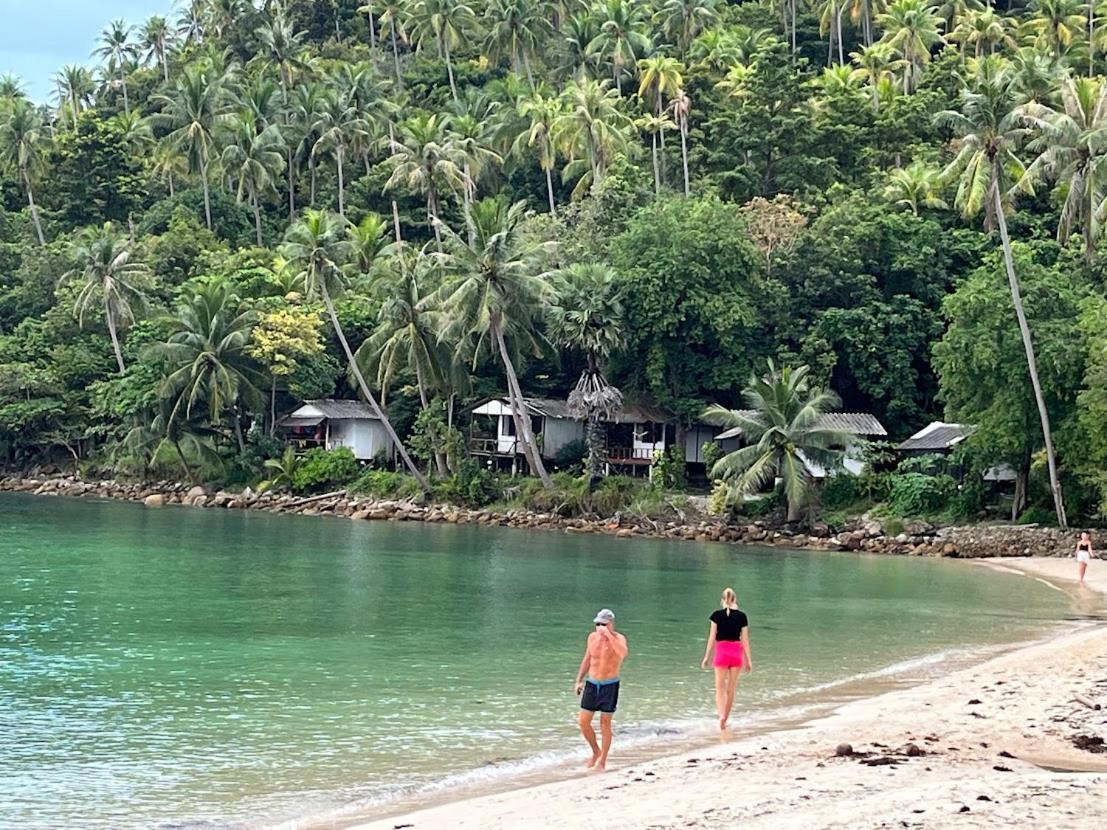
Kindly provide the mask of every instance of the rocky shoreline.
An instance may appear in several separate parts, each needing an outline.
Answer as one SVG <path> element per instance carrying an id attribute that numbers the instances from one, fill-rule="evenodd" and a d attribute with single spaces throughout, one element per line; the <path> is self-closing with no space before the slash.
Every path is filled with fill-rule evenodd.
<path id="1" fill-rule="evenodd" d="M 97 498 L 142 502 L 151 508 L 172 505 L 219 509 L 244 509 L 312 516 L 329 516 L 354 520 L 405 521 L 496 526 L 611 535 L 618 538 L 638 537 L 839 551 L 846 550 L 881 554 L 973 558 L 1012 556 L 1068 556 L 1072 553 L 1074 533 L 1036 526 L 974 525 L 939 527 L 923 522 L 909 522 L 896 534 L 875 519 L 864 519 L 838 530 L 819 524 L 803 532 L 759 522 L 738 523 L 719 517 L 689 517 L 683 521 L 664 521 L 616 515 L 610 518 L 575 518 L 516 509 L 501 512 L 442 504 L 421 505 L 412 502 L 374 499 L 341 491 L 308 497 L 271 493 L 257 494 L 248 488 L 237 493 L 172 482 L 138 484 L 110 480 L 86 481 L 70 476 L 32 477 L 6 476 L 0 479 L 0 491 L 29 493 L 34 495 Z"/>

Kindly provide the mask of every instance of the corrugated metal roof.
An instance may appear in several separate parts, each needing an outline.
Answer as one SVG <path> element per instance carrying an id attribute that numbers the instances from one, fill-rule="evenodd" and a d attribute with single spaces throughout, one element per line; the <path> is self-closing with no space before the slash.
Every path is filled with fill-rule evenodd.
<path id="1" fill-rule="evenodd" d="M 319 399 L 305 401 L 301 408 L 292 413 L 290 417 L 305 417 L 309 413 L 301 412 L 305 407 L 310 407 L 321 413 L 323 417 L 334 420 L 357 419 L 371 419 L 376 420 L 377 416 L 367 404 L 356 400 Z"/>
<path id="2" fill-rule="evenodd" d="M 901 451 L 937 451 L 948 450 L 965 439 L 972 429 L 960 424 L 933 422 L 900 444 L 897 449 Z"/>
<path id="3" fill-rule="evenodd" d="M 643 405 L 627 403 L 612 417 L 604 420 L 609 423 L 672 423 L 675 419 L 661 410 Z M 579 420 L 570 411 L 567 400 L 557 399 L 526 397 L 524 402 L 528 410 L 532 415 L 545 416 L 568 420 Z M 506 397 L 492 399 L 502 403 L 506 407 L 510 406 Z M 489 402 L 485 401 L 472 408 L 475 412 Z"/>
<path id="4" fill-rule="evenodd" d="M 876 417 L 867 413 L 839 412 L 830 412 L 822 414 L 817 423 L 819 428 L 832 430 L 864 436 L 887 436 L 886 430 Z M 715 440 L 725 440 L 737 437 L 741 434 L 741 428 L 732 428 L 717 435 Z M 756 412 L 752 410 L 740 410 L 740 414 L 751 419 L 756 416 Z"/>

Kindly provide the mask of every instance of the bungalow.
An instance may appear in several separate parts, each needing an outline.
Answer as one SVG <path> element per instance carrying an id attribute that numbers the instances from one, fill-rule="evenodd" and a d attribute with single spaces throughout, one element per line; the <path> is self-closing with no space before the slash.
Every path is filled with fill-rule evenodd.
<path id="1" fill-rule="evenodd" d="M 820 416 L 817 422 L 818 427 L 837 431 L 855 436 L 859 439 L 871 439 L 887 436 L 886 430 L 876 417 L 867 413 L 843 412 L 829 412 Z M 847 472 L 857 475 L 864 469 L 864 462 L 861 457 L 861 441 L 845 445 L 844 467 Z M 713 440 L 718 443 L 724 452 L 731 452 L 743 446 L 740 427 L 719 432 Z M 818 479 L 826 478 L 828 472 L 812 461 L 807 461 L 808 468 L 813 476 Z M 745 410 L 744 415 L 753 416 L 753 412 Z"/>
<path id="2" fill-rule="evenodd" d="M 648 468 L 656 452 L 664 449 L 675 440 L 676 431 L 670 417 L 661 411 L 634 404 L 625 404 L 617 413 L 605 420 L 608 460 L 610 467 L 633 471 L 637 468 Z M 514 468 L 523 454 L 508 399 L 496 397 L 484 401 L 471 408 L 469 450 L 471 455 L 491 459 L 510 459 Z M 527 397 L 524 404 L 544 459 L 554 459 L 566 445 L 584 440 L 584 422 L 572 415 L 565 400 Z"/>
<path id="3" fill-rule="evenodd" d="M 925 455 L 936 455 L 948 458 L 952 453 L 973 431 L 973 426 L 936 421 L 929 424 L 898 445 L 896 449 L 903 458 Z M 1000 484 L 1015 481 L 1016 471 L 1007 464 L 999 464 L 984 471 L 983 477 L 985 481 Z M 961 469 L 949 469 L 959 480 L 963 473 Z"/>
<path id="4" fill-rule="evenodd" d="M 297 409 L 277 423 L 290 445 L 303 449 L 321 447 L 329 450 L 341 447 L 350 447 L 357 459 L 367 461 L 392 452 L 391 442 L 383 425 L 367 404 L 354 400 L 319 399 L 306 401 Z"/>

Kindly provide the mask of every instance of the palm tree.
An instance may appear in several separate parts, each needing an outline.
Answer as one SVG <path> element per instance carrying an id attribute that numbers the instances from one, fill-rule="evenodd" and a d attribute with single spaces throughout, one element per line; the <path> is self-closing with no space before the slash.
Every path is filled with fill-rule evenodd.
<path id="1" fill-rule="evenodd" d="M 612 68 L 612 75 L 618 94 L 622 95 L 621 82 L 625 67 L 636 65 L 637 60 L 648 52 L 651 44 L 650 38 L 646 32 L 648 19 L 645 5 L 631 0 L 607 0 L 599 4 L 596 13 L 600 22 L 599 32 L 587 47 L 589 52 L 609 60 Z"/>
<path id="2" fill-rule="evenodd" d="M 691 110 L 691 100 L 685 91 L 681 89 L 671 102 L 670 107 L 681 136 L 681 145 L 684 191 L 685 198 L 690 197 L 690 182 L 688 156 L 688 145 L 689 121 Z"/>
<path id="3" fill-rule="evenodd" d="M 116 232 L 111 223 L 107 223 L 100 228 L 87 228 L 72 247 L 72 255 L 75 267 L 60 278 L 59 286 L 74 284 L 79 286 L 74 303 L 75 313 L 81 326 L 90 310 L 99 306 L 109 334 L 120 374 L 126 370 L 118 332 L 135 320 L 135 306 L 144 302 L 143 283 L 152 275 L 149 266 L 135 255 L 133 242 L 124 235 Z"/>
<path id="4" fill-rule="evenodd" d="M 525 148 L 529 148 L 535 152 L 540 167 L 545 174 L 549 207 L 551 215 L 556 215 L 556 209 L 552 175 L 557 159 L 557 150 L 553 136 L 553 125 L 562 110 L 560 98 L 548 96 L 541 91 L 535 91 L 531 96 L 521 101 L 518 106 L 518 114 L 529 121 L 525 131 L 519 133 L 514 142 L 512 149 L 515 154 L 522 155 Z"/>
<path id="5" fill-rule="evenodd" d="M 345 220 L 336 215 L 310 209 L 287 231 L 282 251 L 283 255 L 302 269 L 307 297 L 321 296 L 335 332 L 360 391 L 381 423 L 405 465 L 424 490 L 429 492 L 429 483 L 416 466 L 395 431 L 391 423 L 367 385 L 342 328 L 333 301 L 332 292 L 344 290 L 343 263 L 347 256 L 348 244 L 344 237 Z"/>
<path id="6" fill-rule="evenodd" d="M 286 146 L 278 124 L 271 124 L 260 131 L 252 114 L 246 113 L 234 119 L 227 130 L 228 138 L 221 157 L 222 166 L 228 176 L 237 180 L 237 198 L 240 203 L 245 193 L 255 218 L 256 242 L 259 247 L 263 247 L 260 201 L 261 195 L 271 189 L 276 191 L 276 181 L 284 169 Z"/>
<path id="7" fill-rule="evenodd" d="M 842 20 L 847 9 L 848 0 L 820 0 L 818 7 L 820 18 L 820 35 L 825 35 L 829 33 L 827 67 L 831 66 L 833 62 L 833 55 L 835 44 L 838 46 L 839 65 L 844 65 L 844 42 L 842 30 Z"/>
<path id="8" fill-rule="evenodd" d="M 651 105 L 654 116 L 658 119 L 662 119 L 665 108 L 665 98 L 674 99 L 683 89 L 683 65 L 677 60 L 659 53 L 638 62 L 639 74 L 638 96 Z M 658 133 L 660 151 L 664 152 L 664 130 L 668 124 L 660 123 Z M 654 144 L 654 162 L 656 168 L 658 159 L 658 144 Z M 664 160 L 662 156 L 661 163 L 661 178 L 665 179 Z"/>
<path id="9" fill-rule="evenodd" d="M 165 421 L 166 426 L 180 422 L 188 422 L 203 414 L 212 426 L 221 424 L 226 413 L 231 412 L 234 433 L 240 452 L 245 450 L 241 421 L 247 412 L 264 406 L 264 373 L 250 355 L 251 334 L 258 315 L 253 310 L 241 310 L 239 301 L 225 282 L 211 282 L 200 287 L 182 301 L 173 320 L 173 331 L 166 341 L 151 348 L 150 353 L 166 363 L 167 374 L 162 383 L 161 396 L 170 406 Z"/>
<path id="10" fill-rule="evenodd" d="M 20 78 L 10 73 L 0 74 L 0 100 L 7 99 L 26 99 L 26 92 L 24 86 Z"/>
<path id="11" fill-rule="evenodd" d="M 860 25 L 863 43 L 866 47 L 873 44 L 873 21 L 879 14 L 883 12 L 886 6 L 885 0 L 847 0 L 851 21 L 856 25 Z"/>
<path id="12" fill-rule="evenodd" d="M 87 68 L 71 64 L 63 67 L 61 71 L 56 74 L 55 79 L 59 96 L 69 107 L 74 130 L 78 129 L 78 120 L 81 113 L 82 106 L 88 103 L 95 89 L 91 72 Z"/>
<path id="13" fill-rule="evenodd" d="M 676 46 L 679 53 L 683 56 L 687 55 L 690 46 L 698 35 L 717 21 L 718 0 L 664 0 L 657 13 L 657 18 L 668 41 Z"/>
<path id="14" fill-rule="evenodd" d="M 348 229 L 349 253 L 349 265 L 352 277 L 370 274 L 375 264 L 388 247 L 387 233 L 388 229 L 386 222 L 378 213 L 369 212 L 358 225 L 351 224 Z"/>
<path id="15" fill-rule="evenodd" d="M 139 35 L 139 48 L 146 50 L 143 59 L 145 64 L 153 64 L 162 68 L 164 82 L 169 83 L 168 51 L 172 36 L 166 18 L 159 16 L 151 16 L 144 24 Z"/>
<path id="16" fill-rule="evenodd" d="M 93 56 L 100 57 L 116 66 L 118 72 L 124 100 L 124 110 L 129 112 L 129 102 L 125 71 L 125 67 L 128 61 L 135 59 L 138 53 L 138 47 L 130 40 L 133 30 L 123 19 L 116 19 L 110 23 L 108 27 L 103 30 L 100 39 L 102 45 L 93 52 Z"/>
<path id="17" fill-rule="evenodd" d="M 1025 177 L 1030 184 L 1041 178 L 1058 183 L 1063 199 L 1057 232 L 1058 242 L 1064 243 L 1076 229 L 1082 230 L 1086 257 L 1090 260 L 1095 254 L 1096 244 L 1101 233 L 1107 190 L 1107 150 L 1103 140 L 1107 126 L 1107 86 L 1101 80 L 1066 76 L 1061 83 L 1060 104 L 1055 110 L 1035 102 L 1027 103 L 1021 110 L 1033 135 L 1026 148 L 1037 155 L 1026 170 Z"/>
<path id="18" fill-rule="evenodd" d="M 970 12 L 960 19 L 959 23 L 949 34 L 947 39 L 962 46 L 961 56 L 963 62 L 970 47 L 977 60 L 987 54 L 994 54 L 997 48 L 1002 47 L 1013 49 L 1017 46 L 1015 39 L 1011 33 L 1013 28 L 1011 21 L 990 8 L 985 10 Z"/>
<path id="19" fill-rule="evenodd" d="M 312 151 L 319 137 L 318 126 L 326 98 L 327 92 L 323 85 L 309 82 L 297 85 L 292 91 L 291 117 L 287 129 L 288 135 L 286 139 L 290 146 L 295 145 L 294 160 L 297 166 L 301 167 L 306 159 L 309 168 L 310 180 L 309 205 L 315 207 L 317 178 L 316 157 Z M 294 204 L 294 196 L 290 196 L 290 204 Z"/>
<path id="20" fill-rule="evenodd" d="M 865 81 L 870 88 L 874 112 L 879 110 L 880 102 L 879 89 L 882 81 L 891 77 L 891 71 L 895 63 L 891 46 L 885 43 L 876 43 L 865 47 L 858 52 L 852 52 L 849 56 L 856 67 L 851 74 L 853 78 Z"/>
<path id="21" fill-rule="evenodd" d="M 458 97 L 451 57 L 451 49 L 463 42 L 470 31 L 476 27 L 476 16 L 471 6 L 457 0 L 413 0 L 408 11 L 408 26 L 416 43 L 416 48 L 421 50 L 429 43 L 434 42 L 439 57 L 445 60 L 450 88 L 455 101 Z"/>
<path id="22" fill-rule="evenodd" d="M 572 414 L 586 421 L 585 435 L 588 452 L 587 468 L 592 481 L 602 477 L 606 460 L 604 433 L 601 418 L 609 418 L 621 408 L 623 400 L 622 392 L 606 380 L 603 371 L 603 363 L 625 344 L 626 323 L 622 299 L 622 287 L 615 272 L 608 267 L 597 263 L 574 263 L 559 273 L 562 284 L 557 303 L 551 311 L 551 338 L 561 346 L 579 352 L 585 357 L 586 363 L 576 386 L 569 396 L 568 403 Z"/>
<path id="23" fill-rule="evenodd" d="M 1048 412 L 1038 374 L 1033 342 L 1023 306 L 1004 214 L 1013 195 L 1012 184 L 1024 179 L 1025 169 L 1016 151 L 1025 129 L 1022 125 L 1023 117 L 1009 71 L 997 57 L 984 58 L 974 88 L 963 89 L 961 111 L 944 111 L 936 116 L 936 123 L 951 130 L 958 139 L 960 150 L 941 176 L 948 181 L 959 180 L 955 205 L 966 218 L 983 211 L 985 228 L 989 231 L 998 224 L 1008 281 L 1027 360 L 1028 369 L 1041 423 L 1057 520 L 1061 528 L 1067 525 Z"/>
<path id="24" fill-rule="evenodd" d="M 27 99 L 19 97 L 0 99 L 3 104 L 0 108 L 0 164 L 17 174 L 24 187 L 39 243 L 44 246 L 45 242 L 37 206 L 35 202 L 33 184 L 44 164 L 44 153 L 49 134 L 40 110 Z"/>
<path id="25" fill-rule="evenodd" d="M 176 34 L 185 45 L 201 44 L 203 40 L 205 24 L 206 0 L 184 0 L 182 8 L 177 18 L 176 29 Z"/>
<path id="26" fill-rule="evenodd" d="M 563 74 L 581 77 L 596 77 L 599 73 L 599 55 L 590 49 L 590 44 L 600 35 L 600 23 L 596 16 L 590 12 L 583 12 L 569 16 L 560 27 L 562 59 L 561 68 Z"/>
<path id="27" fill-rule="evenodd" d="M 383 10 L 379 19 L 380 27 L 380 38 L 386 38 L 386 29 L 391 45 L 395 78 L 397 88 L 402 87 L 402 78 L 399 61 L 398 41 L 407 41 L 407 35 L 404 24 L 404 0 L 382 0 L 381 5 Z"/>
<path id="28" fill-rule="evenodd" d="M 924 68 L 930 61 L 932 47 L 944 41 L 939 30 L 941 22 L 932 9 L 925 4 L 924 0 L 895 0 L 886 13 L 879 16 L 878 21 L 885 31 L 884 39 L 900 56 L 904 62 L 904 92 L 909 95 L 916 86 Z"/>
<path id="29" fill-rule="evenodd" d="M 579 179 L 573 193 L 574 197 L 580 196 L 589 187 L 597 189 L 617 153 L 625 149 L 628 142 L 627 134 L 633 125 L 630 119 L 618 108 L 619 94 L 604 81 L 574 79 L 563 92 L 563 112 L 557 117 L 552 126 L 554 141 L 570 161 L 563 171 L 563 179 L 567 181 L 575 177 Z"/>
<path id="30" fill-rule="evenodd" d="M 986 4 L 980 0 L 930 0 L 935 13 L 944 23 L 944 30 L 948 33 L 954 31 L 960 21 L 971 13 L 982 11 L 986 8 Z M 987 7 L 992 7 L 992 1 L 988 0 Z"/>
<path id="31" fill-rule="evenodd" d="M 906 168 L 897 168 L 891 171 L 883 194 L 885 199 L 900 207 L 909 207 L 914 215 L 918 215 L 920 207 L 947 209 L 948 205 L 940 196 L 942 182 L 940 171 L 916 160 Z"/>
<path id="32" fill-rule="evenodd" d="M 1085 26 L 1085 19 L 1080 10 L 1081 6 L 1080 0 L 1032 0 L 1030 5 L 1031 15 L 1025 25 L 1028 31 L 1036 35 L 1037 44 L 1047 49 L 1055 56 L 1059 57 L 1065 53 L 1080 36 Z"/>
<path id="33" fill-rule="evenodd" d="M 371 135 L 370 125 L 360 114 L 349 90 L 335 89 L 330 91 L 322 98 L 322 105 L 313 128 L 318 137 L 311 151 L 313 157 L 325 152 L 330 152 L 334 155 L 338 178 L 338 214 L 345 217 L 344 180 L 344 163 L 352 146 Z"/>
<path id="34" fill-rule="evenodd" d="M 738 430 L 746 445 L 718 459 L 710 474 L 728 484 L 732 494 L 739 497 L 755 492 L 779 479 L 787 501 L 787 522 L 798 522 L 814 488 L 813 467 L 828 472 L 841 468 L 844 458 L 844 449 L 853 439 L 853 435 L 825 427 L 821 416 L 839 403 L 834 393 L 811 387 L 808 366 L 777 369 L 770 360 L 768 375 L 752 378 L 742 393 L 749 410 L 733 410 L 717 405 L 709 406 L 702 415 L 703 421 L 729 430 Z"/>
<path id="35" fill-rule="evenodd" d="M 469 114 L 464 114 L 452 119 L 451 139 L 462 160 L 462 175 L 463 210 L 467 222 L 471 205 L 476 199 L 477 183 L 493 166 L 502 163 L 502 158 L 492 147 L 492 137 L 488 120 Z"/>
<path id="36" fill-rule="evenodd" d="M 383 397 L 400 371 L 409 370 L 414 374 L 422 409 L 427 411 L 431 406 L 431 393 L 448 389 L 454 357 L 453 349 L 440 338 L 441 320 L 435 308 L 433 293 L 438 265 L 425 251 L 413 251 L 403 246 L 399 246 L 385 259 L 379 287 L 386 298 L 382 304 L 374 331 L 354 355 L 363 373 L 374 373 Z M 448 475 L 447 459 L 443 453 L 435 452 L 435 463 L 440 476 Z"/>
<path id="37" fill-rule="evenodd" d="M 537 352 L 540 344 L 539 324 L 551 300 L 552 285 L 538 270 L 538 247 L 524 237 L 520 225 L 526 210 L 524 202 L 509 205 L 501 198 L 483 200 L 472 206 L 471 222 L 474 232 L 471 244 L 443 225 L 450 276 L 437 294 L 446 322 L 441 335 L 446 342 L 475 341 L 474 362 L 484 347 L 500 359 L 504 368 L 514 423 L 532 474 L 539 477 L 546 488 L 552 487 L 552 480 L 546 470 L 536 443 L 512 355 L 519 350 Z"/>
<path id="38" fill-rule="evenodd" d="M 542 17 L 533 0 L 490 0 L 483 15 L 487 30 L 483 47 L 488 57 L 494 60 L 504 57 L 510 60 L 516 74 L 523 70 L 531 86 L 535 86 L 530 59 L 553 33 L 549 21 Z"/>
<path id="39" fill-rule="evenodd" d="M 402 189 L 425 197 L 429 224 L 440 241 L 439 204 L 441 187 L 457 191 L 469 186 L 463 169 L 467 159 L 456 145 L 449 131 L 449 118 L 435 114 L 421 113 L 400 124 L 400 137 L 393 143 L 391 161 L 394 169 L 385 185 L 385 190 Z"/>
<path id="40" fill-rule="evenodd" d="M 655 190 L 655 199 L 660 197 L 660 192 L 662 176 L 658 161 L 658 152 L 659 136 L 663 134 L 666 129 L 676 127 L 675 123 L 665 114 L 659 116 L 649 114 L 635 120 L 635 126 L 642 132 L 648 134 L 650 138 Z"/>
<path id="41" fill-rule="evenodd" d="M 189 65 L 182 71 L 172 94 L 160 93 L 153 99 L 163 105 L 162 111 L 149 117 L 153 127 L 170 130 L 162 142 L 187 159 L 190 172 L 201 177 L 203 189 L 206 225 L 209 230 L 213 228 L 211 212 L 209 172 L 216 141 L 216 130 L 228 117 L 224 99 L 222 77 L 211 75 L 196 65 Z"/>

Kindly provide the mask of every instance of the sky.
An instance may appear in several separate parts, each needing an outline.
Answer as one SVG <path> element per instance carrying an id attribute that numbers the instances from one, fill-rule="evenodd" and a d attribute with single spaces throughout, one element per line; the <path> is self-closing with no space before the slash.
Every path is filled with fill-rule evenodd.
<path id="1" fill-rule="evenodd" d="M 47 100 L 53 92 L 52 78 L 63 65 L 69 63 L 93 65 L 95 61 L 91 57 L 99 34 L 111 20 L 121 17 L 132 25 L 140 23 L 154 13 L 172 17 L 174 0 L 0 0 L 0 75 L 10 72 L 21 78 L 29 95 L 37 101 Z"/>

